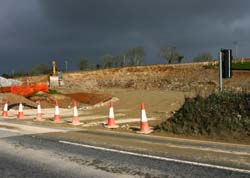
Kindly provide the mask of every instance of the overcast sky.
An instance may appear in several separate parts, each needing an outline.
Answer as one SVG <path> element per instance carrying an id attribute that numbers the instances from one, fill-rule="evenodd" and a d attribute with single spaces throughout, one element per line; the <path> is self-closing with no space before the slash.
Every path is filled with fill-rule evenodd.
<path id="1" fill-rule="evenodd" d="M 146 63 L 162 63 L 166 62 L 158 57 L 160 48 L 164 46 L 176 46 L 180 53 L 184 56 L 187 61 L 191 59 L 200 53 L 209 52 L 216 58 L 220 48 L 232 48 L 235 56 L 236 40 L 238 45 L 237 55 L 241 57 L 246 56 L 250 56 L 250 0 L 0 0 L 0 73 L 9 73 L 13 70 L 17 71 L 30 69 L 37 64 L 50 64 L 52 58 L 56 58 L 59 68 L 64 69 L 65 62 L 67 59 L 70 69 L 74 69 L 81 56 L 85 56 L 91 58 L 94 63 L 98 62 L 101 56 L 107 53 L 117 55 L 123 51 L 133 47 L 142 46 L 146 49 L 147 54 L 146 59 Z"/>

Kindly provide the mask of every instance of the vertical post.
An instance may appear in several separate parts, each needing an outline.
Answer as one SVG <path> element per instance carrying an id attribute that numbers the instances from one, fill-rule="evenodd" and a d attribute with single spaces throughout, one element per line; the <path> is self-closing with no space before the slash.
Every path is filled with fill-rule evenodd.
<path id="1" fill-rule="evenodd" d="M 219 56 L 219 91 L 222 92 L 223 91 L 223 87 L 222 74 L 222 51 L 220 51 Z"/>
<path id="2" fill-rule="evenodd" d="M 66 59 L 65 64 L 65 70 L 67 73 L 68 69 L 68 61 Z"/>
<path id="3" fill-rule="evenodd" d="M 229 48 L 228 53 L 228 67 L 229 65 L 228 70 L 229 70 L 228 73 L 229 74 L 228 77 L 231 78 L 231 51 Z"/>
<path id="4" fill-rule="evenodd" d="M 238 41 L 236 45 L 235 54 L 236 58 L 238 58 Z"/>
<path id="5" fill-rule="evenodd" d="M 125 54 L 123 57 L 123 65 L 126 66 Z"/>

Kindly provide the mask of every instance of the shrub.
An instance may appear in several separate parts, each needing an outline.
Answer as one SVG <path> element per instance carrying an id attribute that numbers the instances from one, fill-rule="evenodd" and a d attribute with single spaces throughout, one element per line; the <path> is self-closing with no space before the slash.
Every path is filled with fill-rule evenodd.
<path id="1" fill-rule="evenodd" d="M 170 132 L 177 134 L 204 135 L 214 135 L 214 134 L 222 136 L 226 134 L 232 134 L 230 135 L 241 134 L 250 136 L 250 94 L 244 93 L 246 94 L 221 93 L 223 94 L 213 94 L 206 98 L 200 97 L 201 96 L 191 99 L 186 97 L 185 102 L 181 109 L 171 118 L 163 122 L 157 126 L 157 130 L 165 131 Z"/>

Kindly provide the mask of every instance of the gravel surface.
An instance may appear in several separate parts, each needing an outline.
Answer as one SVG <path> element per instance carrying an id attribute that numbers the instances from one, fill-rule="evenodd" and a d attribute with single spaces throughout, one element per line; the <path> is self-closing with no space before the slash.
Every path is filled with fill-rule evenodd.
<path id="1" fill-rule="evenodd" d="M 72 158 L 58 154 L 42 149 L 31 144 L 29 149 L 26 144 L 17 144 L 13 145 L 1 140 L 0 142 L 1 146 L 0 155 L 0 166 L 1 178 L 52 178 L 81 178 L 79 177 L 88 178 L 90 177 L 95 178 L 108 178 L 106 177 L 115 178 L 117 177 L 122 178 L 129 178 L 134 176 L 127 175 L 117 174 L 106 172 L 108 171 L 99 170 L 91 166 L 81 164 L 77 161 L 71 160 Z"/>

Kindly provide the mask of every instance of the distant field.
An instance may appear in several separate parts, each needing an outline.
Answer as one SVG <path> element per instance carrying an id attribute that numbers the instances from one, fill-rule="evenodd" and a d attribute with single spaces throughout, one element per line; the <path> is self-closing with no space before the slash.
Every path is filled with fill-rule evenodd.
<path id="1" fill-rule="evenodd" d="M 250 70 L 250 62 L 246 62 L 242 63 L 240 62 L 236 62 L 238 63 L 233 63 L 232 66 L 233 69 L 248 70 Z"/>

